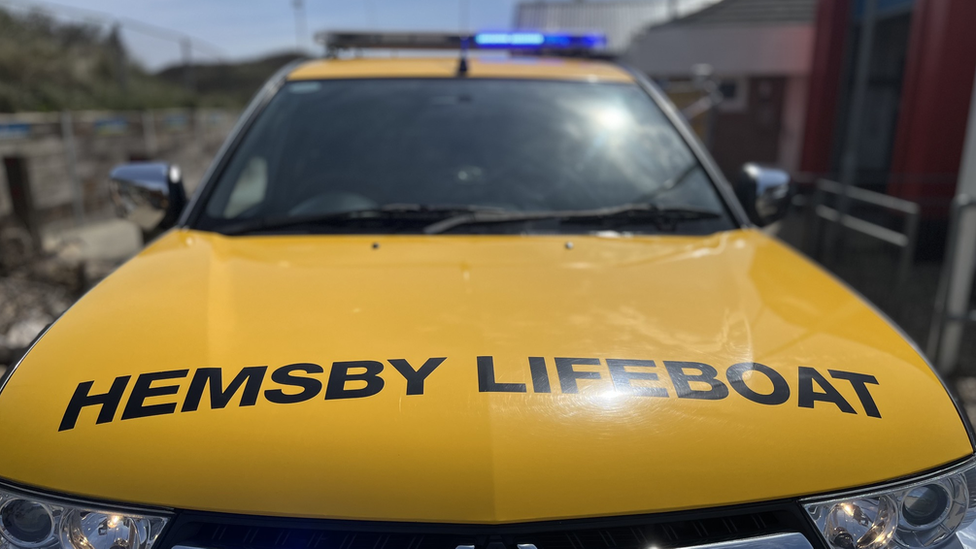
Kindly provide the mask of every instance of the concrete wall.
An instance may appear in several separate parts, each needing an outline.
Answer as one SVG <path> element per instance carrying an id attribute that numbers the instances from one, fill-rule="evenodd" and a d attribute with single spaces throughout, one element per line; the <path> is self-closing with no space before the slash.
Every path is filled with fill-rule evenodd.
<path id="1" fill-rule="evenodd" d="M 757 161 L 772 164 L 796 172 L 800 165 L 814 33 L 810 23 L 769 23 L 745 25 L 674 25 L 651 28 L 636 38 L 623 58 L 626 62 L 656 79 L 689 79 L 694 64 L 712 65 L 714 77 L 721 83 L 736 83 L 738 94 L 717 110 L 711 132 L 711 150 L 727 175 L 734 173 L 744 161 Z"/>
<path id="2" fill-rule="evenodd" d="M 656 76 L 670 76 L 687 75 L 693 65 L 701 63 L 711 64 L 716 75 L 808 75 L 812 57 L 813 27 L 809 24 L 758 24 L 738 26 L 668 26 L 652 29 L 636 37 L 624 57 L 626 62 L 646 73 Z"/>
<path id="3" fill-rule="evenodd" d="M 620 0 L 595 2 L 535 1 L 520 2 L 516 8 L 515 27 L 519 29 L 547 31 L 600 31 L 606 34 L 608 42 L 607 48 L 610 53 L 618 54 L 626 50 L 635 34 L 644 28 L 690 14 L 716 3 L 720 0 Z"/>
<path id="4" fill-rule="evenodd" d="M 134 160 L 160 160 L 179 164 L 183 168 L 186 185 L 191 192 L 199 183 L 213 156 L 233 126 L 239 113 L 220 110 L 167 110 L 163 111 L 129 112 L 24 113 L 0 116 L 0 158 L 21 157 L 26 160 L 32 201 L 40 224 L 68 220 L 81 221 L 74 216 L 79 200 L 85 215 L 103 211 L 109 206 L 107 180 L 109 172 L 114 165 Z M 11 196 L 6 173 L 0 163 L 0 220 L 10 221 L 12 214 Z"/>

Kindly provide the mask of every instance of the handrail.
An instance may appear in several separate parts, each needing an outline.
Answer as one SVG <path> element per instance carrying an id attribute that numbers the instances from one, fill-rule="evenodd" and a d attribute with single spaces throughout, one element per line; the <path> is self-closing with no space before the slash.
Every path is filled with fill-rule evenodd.
<path id="1" fill-rule="evenodd" d="M 843 227 L 901 248 L 899 263 L 896 276 L 896 292 L 906 284 L 917 244 L 918 228 L 921 210 L 917 203 L 861 188 L 846 186 L 834 181 L 821 179 L 816 182 L 813 205 L 810 213 L 823 220 L 838 224 Z M 823 204 L 823 196 L 826 192 L 876 206 L 903 214 L 905 218 L 904 230 L 900 232 L 839 211 Z M 834 257 L 831 249 L 827 249 L 826 258 Z M 825 245 L 831 248 L 834 244 L 831 238 Z"/>
<path id="2" fill-rule="evenodd" d="M 880 193 L 857 187 L 849 187 L 847 192 L 849 197 L 856 200 L 873 204 L 890 209 L 901 211 L 909 215 L 919 213 L 920 209 L 917 203 Z M 835 194 L 842 194 L 844 187 L 841 183 L 829 180 L 821 179 L 817 183 L 823 190 Z"/>

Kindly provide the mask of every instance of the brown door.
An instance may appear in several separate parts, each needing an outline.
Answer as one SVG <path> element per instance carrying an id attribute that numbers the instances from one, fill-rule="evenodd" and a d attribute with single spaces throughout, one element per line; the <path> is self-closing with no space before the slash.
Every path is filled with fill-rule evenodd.
<path id="1" fill-rule="evenodd" d="M 781 77 L 754 77 L 748 79 L 748 84 L 745 89 L 737 91 L 745 94 L 742 108 L 731 111 L 719 107 L 715 116 L 711 148 L 715 160 L 727 177 L 733 178 L 744 163 L 751 162 L 773 164 L 779 159 L 779 143 L 782 124 L 782 116 L 785 94 L 786 79 Z"/>
<path id="2" fill-rule="evenodd" d="M 10 195 L 13 215 L 19 224 L 28 230 L 34 243 L 35 248 L 39 248 L 40 240 L 36 225 L 33 204 L 29 182 L 29 175 L 26 158 L 18 156 L 2 157 Z"/>

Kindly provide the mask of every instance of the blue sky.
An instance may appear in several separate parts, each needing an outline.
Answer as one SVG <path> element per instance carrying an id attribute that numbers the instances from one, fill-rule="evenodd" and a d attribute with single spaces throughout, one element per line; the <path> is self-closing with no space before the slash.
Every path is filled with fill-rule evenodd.
<path id="1" fill-rule="evenodd" d="M 294 47 L 296 33 L 292 0 L 53 0 L 63 5 L 109 13 L 181 32 L 206 41 L 218 47 L 231 59 L 247 58 Z M 325 29 L 358 29 L 369 28 L 392 29 L 457 30 L 460 23 L 460 7 L 462 2 L 468 2 L 470 23 L 473 28 L 504 28 L 510 25 L 517 0 L 305 0 L 309 33 Z M 151 69 L 175 62 L 180 58 L 179 46 L 173 42 L 124 30 L 124 39 L 137 58 Z"/>

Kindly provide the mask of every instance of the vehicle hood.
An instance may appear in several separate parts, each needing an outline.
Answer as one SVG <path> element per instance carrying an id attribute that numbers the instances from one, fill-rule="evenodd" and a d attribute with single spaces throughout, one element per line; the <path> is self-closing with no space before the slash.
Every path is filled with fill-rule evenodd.
<path id="1" fill-rule="evenodd" d="M 740 230 L 708 236 L 287 236 L 231 237 L 183 230 L 168 233 L 91 291 L 50 328 L 8 380 L 0 395 L 0 478 L 23 485 L 102 500 L 231 513 L 369 520 L 492 523 L 663 512 L 811 495 L 870 484 L 925 471 L 973 454 L 967 433 L 944 387 L 912 346 L 868 305 L 807 260 L 756 230 Z"/>

